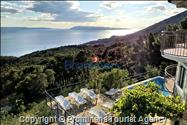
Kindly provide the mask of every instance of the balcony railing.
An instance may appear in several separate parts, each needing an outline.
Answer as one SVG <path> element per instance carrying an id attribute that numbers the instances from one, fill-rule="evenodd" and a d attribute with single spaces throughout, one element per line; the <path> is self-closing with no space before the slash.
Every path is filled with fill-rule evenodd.
<path id="1" fill-rule="evenodd" d="M 182 89 L 181 88 L 177 83 L 176 85 L 176 76 L 177 64 L 172 64 L 174 65 L 170 65 L 165 68 L 165 76 L 166 84 L 165 84 L 168 90 L 172 93 L 173 93 L 174 96 L 180 96 L 183 101 L 184 101 L 184 94 Z"/>
<path id="2" fill-rule="evenodd" d="M 177 56 L 187 57 L 187 30 L 182 30 L 178 31 L 163 31 L 162 33 L 161 48 L 161 52 L 163 55 L 166 54 Z"/>
<path id="3" fill-rule="evenodd" d="M 165 68 L 165 78 L 166 84 L 165 84 L 167 88 L 170 92 L 174 93 L 175 82 L 175 78 L 176 74 L 177 64 L 172 64 L 174 65 L 170 65 Z"/>

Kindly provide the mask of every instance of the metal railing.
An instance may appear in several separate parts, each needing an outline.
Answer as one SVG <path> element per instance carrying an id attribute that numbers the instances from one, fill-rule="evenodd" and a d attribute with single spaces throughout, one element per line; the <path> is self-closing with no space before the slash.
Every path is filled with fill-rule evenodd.
<path id="1" fill-rule="evenodd" d="M 174 95 L 175 85 L 175 81 L 177 66 L 177 64 L 173 64 L 168 66 L 165 68 L 165 80 L 167 85 L 166 88 L 172 93 L 173 93 L 174 96 L 175 94 Z M 174 88 L 171 88 L 172 87 Z"/>
<path id="2" fill-rule="evenodd" d="M 55 115 L 56 113 L 57 120 L 57 124 L 60 125 L 67 125 L 65 124 L 72 125 L 79 125 L 81 124 L 74 119 L 71 121 L 71 123 L 67 121 L 67 117 L 70 116 L 73 118 L 74 118 L 74 115 L 71 114 L 62 107 L 60 103 L 59 105 L 59 101 L 58 103 L 52 95 L 51 97 L 51 93 L 50 95 L 45 89 L 44 94 L 46 95 L 47 99 L 51 100 L 50 101 L 50 104 L 51 110 L 55 110 L 52 108 L 52 102 L 53 100 L 56 104 L 55 108 L 56 107 L 55 111 L 56 109 Z M 65 118 L 65 121 L 61 119 L 61 118 Z M 61 117 L 62 116 L 64 117 Z"/>
<path id="3" fill-rule="evenodd" d="M 175 79 L 177 67 L 177 64 L 173 64 L 168 66 L 165 68 L 165 78 L 174 78 Z"/>
<path id="4" fill-rule="evenodd" d="M 161 38 L 161 52 L 164 56 L 164 54 L 168 54 L 178 56 L 187 57 L 187 30 L 182 30 L 178 31 L 162 31 Z"/>
<path id="5" fill-rule="evenodd" d="M 174 87 L 172 89 L 173 91 L 172 92 L 174 96 L 180 96 L 182 100 L 184 98 L 184 94 L 181 88 L 176 82 L 176 78 L 177 64 L 172 64 L 174 65 L 170 65 L 165 68 L 165 76 L 166 84 L 168 84 Z"/>

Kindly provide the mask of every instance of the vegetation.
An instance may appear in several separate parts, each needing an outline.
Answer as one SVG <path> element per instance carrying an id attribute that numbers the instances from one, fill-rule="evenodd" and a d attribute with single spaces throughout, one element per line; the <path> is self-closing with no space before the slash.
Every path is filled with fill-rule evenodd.
<path id="1" fill-rule="evenodd" d="M 120 39 L 114 44 L 109 46 L 101 45 L 96 45 L 90 46 L 86 45 L 72 46 L 68 46 L 45 50 L 43 51 L 39 51 L 20 57 L 1 57 L 1 75 L 0 77 L 2 85 L 2 89 L 0 91 L 0 99 L 2 103 L 2 107 L 11 107 L 2 111 L 7 116 L 11 114 L 18 115 L 23 113 L 27 113 L 31 110 L 30 106 L 35 102 L 39 111 L 40 103 L 44 104 L 43 101 L 45 97 L 43 92 L 46 90 L 56 89 L 56 94 L 61 94 L 67 97 L 68 92 L 75 91 L 79 91 L 81 87 L 86 87 L 95 89 L 99 92 L 103 92 L 112 88 L 120 88 L 132 84 L 133 82 L 130 76 L 136 75 L 143 72 L 148 72 L 148 74 L 144 76 L 145 78 L 152 77 L 156 75 L 160 75 L 160 72 L 167 64 L 174 63 L 161 57 L 160 48 L 160 43 L 159 34 L 150 33 L 146 36 L 142 36 L 138 39 L 136 43 L 126 42 Z M 98 67 L 86 67 L 85 64 L 90 64 Z M 167 30 L 176 30 L 176 27 L 168 26 L 170 28 Z M 186 23 L 182 22 L 180 26 L 184 27 Z M 96 62 L 92 61 L 95 57 L 97 58 Z M 68 63 L 68 69 L 67 66 L 67 61 L 72 63 Z M 108 67 L 108 65 L 112 65 L 112 67 Z M 135 81 L 139 81 L 136 78 Z"/>
<path id="2" fill-rule="evenodd" d="M 127 90 L 124 90 L 123 94 L 120 98 L 115 104 L 115 105 L 112 110 L 116 116 L 126 117 L 131 116 L 135 116 L 135 122 L 137 122 L 133 124 L 147 124 L 146 121 L 140 121 L 140 118 L 144 119 L 144 118 L 148 117 L 163 116 L 170 119 L 175 119 L 181 116 L 184 110 L 185 110 L 185 106 L 180 99 L 180 97 L 176 97 L 170 96 L 167 97 L 162 95 L 163 94 L 159 92 L 159 87 L 154 83 L 150 82 L 147 86 L 138 86 L 131 90 L 125 89 Z"/>
<path id="3" fill-rule="evenodd" d="M 87 86 L 92 89 L 96 89 L 99 93 L 102 92 L 102 93 L 107 91 L 112 88 L 121 88 L 130 84 L 130 81 L 128 80 L 123 81 L 125 80 L 123 79 L 127 79 L 129 75 L 127 70 L 115 69 L 110 70 L 112 71 L 106 71 L 102 73 L 98 73 L 100 72 L 97 70 L 91 70 L 90 73 L 90 78 L 89 82 Z"/>
<path id="4" fill-rule="evenodd" d="M 186 19 L 182 21 L 181 24 L 181 28 L 183 29 L 187 29 L 187 18 L 184 18 Z"/>
<path id="5" fill-rule="evenodd" d="M 50 108 L 46 105 L 46 101 L 41 101 L 40 103 L 36 103 L 34 102 L 28 106 L 28 110 L 15 115 L 16 114 L 7 114 L 1 110 L 1 117 L 0 115 L 1 123 L 3 125 L 12 125 L 12 124 L 16 125 L 20 125 L 24 124 L 22 123 L 21 124 L 19 120 L 20 116 L 24 116 L 39 117 L 50 117 L 54 116 L 54 114 Z M 23 125 L 30 125 L 34 123 L 29 122 L 27 123 L 23 123 L 25 124 Z M 42 125 L 45 123 L 38 123 L 38 125 Z"/>
<path id="6" fill-rule="evenodd" d="M 168 25 L 166 29 L 168 31 L 176 31 L 180 29 L 181 28 L 177 25 L 176 24 L 172 25 Z"/>
<path id="7" fill-rule="evenodd" d="M 187 18 L 184 19 L 184 20 L 180 22 L 180 25 L 175 24 L 171 25 L 168 25 L 166 28 L 167 31 L 176 31 L 182 29 L 187 29 Z"/>
<path id="8" fill-rule="evenodd" d="M 152 78 L 152 77 L 160 75 L 160 69 L 159 69 L 156 67 L 150 66 L 152 65 L 147 65 L 145 68 L 145 69 L 147 73 L 144 77 L 146 78 L 144 79 Z"/>

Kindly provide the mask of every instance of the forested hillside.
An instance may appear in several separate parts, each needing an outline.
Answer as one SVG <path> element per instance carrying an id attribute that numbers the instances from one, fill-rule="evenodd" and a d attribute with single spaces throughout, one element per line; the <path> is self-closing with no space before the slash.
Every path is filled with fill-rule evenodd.
<path id="1" fill-rule="evenodd" d="M 135 75 L 139 73 L 145 72 L 145 66 L 150 65 L 158 67 L 164 59 L 160 55 L 160 44 L 159 38 L 150 33 L 148 40 L 144 43 L 140 40 L 135 44 L 124 44 L 123 42 L 114 44 L 110 46 L 101 45 L 89 46 L 82 45 L 80 46 L 70 46 L 57 48 L 43 51 L 37 52 L 23 56 L 19 58 L 11 57 L 1 57 L 1 84 L 2 82 L 1 98 L 10 97 L 10 100 L 14 102 L 18 99 L 22 100 L 25 105 L 30 103 L 41 97 L 44 90 L 49 89 L 55 88 L 61 86 L 65 86 L 71 83 L 82 82 L 81 84 L 86 84 L 81 81 L 90 80 L 90 71 L 94 67 L 84 67 L 80 68 L 73 64 L 82 65 L 80 64 L 88 63 L 102 68 L 101 72 L 107 71 L 111 71 L 112 68 L 116 68 L 126 70 L 129 75 Z M 67 60 L 69 65 L 72 62 L 73 67 L 67 68 Z M 110 64 L 113 67 L 102 67 L 106 64 Z M 95 62 L 94 58 L 98 59 Z"/>

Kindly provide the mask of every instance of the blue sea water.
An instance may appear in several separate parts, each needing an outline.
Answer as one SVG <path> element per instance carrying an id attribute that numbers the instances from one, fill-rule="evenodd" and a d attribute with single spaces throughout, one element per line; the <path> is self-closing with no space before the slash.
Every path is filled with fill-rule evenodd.
<path id="1" fill-rule="evenodd" d="M 74 30 L 54 29 L 27 29 L 22 28 L 24 29 L 17 28 L 19 29 L 14 28 L 13 30 L 7 30 L 6 28 L 2 28 L 1 31 L 1 55 L 4 56 L 17 56 L 17 57 L 30 53 L 34 51 L 43 50 L 56 47 L 68 45 L 76 45 L 103 38 L 107 38 L 112 36 L 113 35 L 125 35 L 137 31 L 136 29 L 118 30 Z"/>

